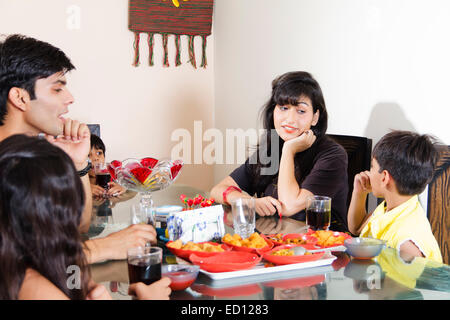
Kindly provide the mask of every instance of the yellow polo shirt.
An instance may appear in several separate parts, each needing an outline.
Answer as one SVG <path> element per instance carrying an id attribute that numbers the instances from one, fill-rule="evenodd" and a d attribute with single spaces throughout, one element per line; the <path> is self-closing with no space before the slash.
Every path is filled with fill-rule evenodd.
<path id="1" fill-rule="evenodd" d="M 418 247 L 426 258 L 438 262 L 442 263 L 442 256 L 437 242 L 432 232 L 430 224 L 416 194 L 407 201 L 393 209 L 389 211 L 385 212 L 385 201 L 382 202 L 375 210 L 366 225 L 361 232 L 360 237 L 371 237 L 387 241 L 387 245 L 399 251 L 402 244 L 407 241 L 410 240 Z"/>

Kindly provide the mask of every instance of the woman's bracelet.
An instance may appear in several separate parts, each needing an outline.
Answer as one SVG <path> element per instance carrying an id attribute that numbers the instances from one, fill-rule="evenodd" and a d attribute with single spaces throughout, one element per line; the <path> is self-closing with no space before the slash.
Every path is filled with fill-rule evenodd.
<path id="1" fill-rule="evenodd" d="M 241 192 L 243 191 L 239 188 L 235 186 L 229 186 L 223 193 L 223 202 L 227 204 L 230 204 L 227 199 L 227 196 L 230 192 L 235 191 Z"/>

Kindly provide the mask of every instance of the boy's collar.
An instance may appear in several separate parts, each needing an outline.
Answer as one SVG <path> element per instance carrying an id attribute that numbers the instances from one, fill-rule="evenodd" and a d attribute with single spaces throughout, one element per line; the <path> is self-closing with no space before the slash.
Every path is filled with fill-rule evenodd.
<path id="1" fill-rule="evenodd" d="M 399 205 L 395 207 L 388 211 L 387 210 L 387 203 L 385 199 L 384 203 L 384 213 L 387 213 L 392 214 L 402 210 L 412 204 L 417 202 L 418 200 L 418 195 L 413 195 L 412 197 L 407 200 L 403 202 Z"/>

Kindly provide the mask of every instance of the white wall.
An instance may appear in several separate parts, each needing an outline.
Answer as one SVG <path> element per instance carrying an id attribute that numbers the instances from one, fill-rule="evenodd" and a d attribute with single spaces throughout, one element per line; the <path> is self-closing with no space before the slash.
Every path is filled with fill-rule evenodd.
<path id="1" fill-rule="evenodd" d="M 450 44 L 448 37 L 450 26 L 450 2 L 444 0 L 229 0 L 216 0 L 214 27 L 215 43 L 215 90 L 216 128 L 251 128 L 256 126 L 258 111 L 270 96 L 270 84 L 273 78 L 287 71 L 304 70 L 313 74 L 322 87 L 329 114 L 329 133 L 366 136 L 374 139 L 374 144 L 390 129 L 401 129 L 433 134 L 446 144 L 450 144 L 450 132 L 448 128 L 448 92 L 450 68 Z M 226 176 L 235 165 L 217 165 L 214 172 L 216 182 Z"/>
<path id="2" fill-rule="evenodd" d="M 170 157 L 172 147 L 177 143 L 170 140 L 171 134 L 176 128 L 184 128 L 193 131 L 193 120 L 202 120 L 204 128 L 213 127 L 213 97 L 214 45 L 213 36 L 209 36 L 207 49 L 208 67 L 195 69 L 188 63 L 187 38 L 182 36 L 181 66 L 175 67 L 175 49 L 173 36 L 169 38 L 169 57 L 171 66 L 167 68 L 162 67 L 162 59 L 163 53 L 160 36 L 155 36 L 154 59 L 155 64 L 152 68 L 147 65 L 148 49 L 145 36 L 141 35 L 141 65 L 136 68 L 131 65 L 134 54 L 133 45 L 134 37 L 132 32 L 128 30 L 128 0 L 38 0 L 0 0 L 0 34 L 20 33 L 46 41 L 62 49 L 72 60 L 77 69 L 68 75 L 68 86 L 75 97 L 75 102 L 70 108 L 69 116 L 87 123 L 101 123 L 101 136 L 107 147 L 107 160 L 146 156 L 163 157 Z M 201 189 L 210 189 L 212 182 L 212 166 L 202 165 L 186 165 L 176 183 L 188 184 Z M 70 29 L 74 22 L 74 14 L 68 10 L 73 4 L 80 9 L 80 29 Z M 201 39 L 197 36 L 196 44 L 197 67 L 201 60 Z"/>
<path id="3" fill-rule="evenodd" d="M 170 135 L 176 128 L 186 128 L 193 134 L 194 120 L 202 120 L 203 131 L 214 126 L 224 133 L 226 129 L 239 128 L 245 129 L 259 127 L 258 111 L 270 95 L 270 82 L 275 76 L 291 70 L 305 70 L 311 72 L 322 86 L 329 113 L 329 133 L 369 136 L 376 141 L 391 128 L 412 130 L 435 135 L 446 144 L 450 144 L 450 135 L 446 125 L 448 104 L 446 93 L 450 68 L 450 43 L 448 39 L 450 2 L 442 0 L 215 0 L 213 34 L 208 39 L 208 68 L 194 70 L 187 62 L 186 38 L 182 39 L 182 67 L 162 68 L 161 38 L 156 37 L 154 67 L 146 67 L 147 51 L 145 35 L 141 40 L 141 67 L 131 67 L 133 56 L 133 35 L 127 28 L 128 0 L 38 0 L 0 0 L 0 34 L 23 33 L 49 42 L 63 49 L 72 59 L 78 69 L 69 75 L 69 86 L 76 98 L 69 115 L 89 123 L 101 122 L 103 138 L 108 146 L 108 159 L 120 159 L 131 156 L 153 155 L 157 157 L 169 156 L 175 142 L 170 141 Z M 206 190 L 231 172 L 236 165 L 187 165 L 178 181 Z M 67 26 L 69 15 L 66 11 L 71 4 L 81 8 L 81 29 L 69 30 Z M 174 44 L 169 39 L 169 57 L 172 65 L 174 60 Z M 200 39 L 197 39 L 197 57 L 200 61 Z"/>

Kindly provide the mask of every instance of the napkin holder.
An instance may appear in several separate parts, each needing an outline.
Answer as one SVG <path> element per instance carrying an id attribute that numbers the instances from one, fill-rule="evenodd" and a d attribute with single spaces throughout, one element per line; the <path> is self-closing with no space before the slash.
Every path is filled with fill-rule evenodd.
<path id="1" fill-rule="evenodd" d="M 167 226 L 170 240 L 172 241 L 180 239 L 184 243 L 191 241 L 195 243 L 214 240 L 215 239 L 219 239 L 223 237 L 225 233 L 224 220 L 223 222 L 224 214 L 222 204 L 208 207 L 178 212 L 170 213 L 167 219 Z"/>

